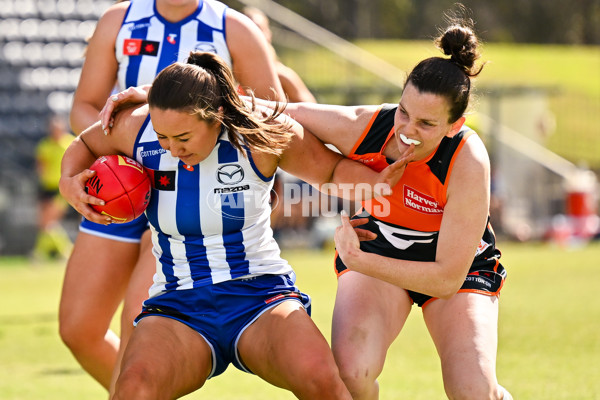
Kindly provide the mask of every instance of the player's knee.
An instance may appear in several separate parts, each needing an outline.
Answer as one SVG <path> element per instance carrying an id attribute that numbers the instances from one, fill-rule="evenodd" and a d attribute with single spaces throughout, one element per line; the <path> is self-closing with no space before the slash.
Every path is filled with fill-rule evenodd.
<path id="1" fill-rule="evenodd" d="M 117 380 L 114 393 L 111 399 L 114 400 L 130 400 L 135 399 L 137 400 L 152 399 L 156 398 L 157 389 L 154 385 L 155 380 L 151 378 L 151 373 L 141 365 L 138 366 L 126 367 L 122 370 Z"/>
<path id="2" fill-rule="evenodd" d="M 354 399 L 369 398 L 369 394 L 377 390 L 377 374 L 373 373 L 373 369 L 360 365 L 352 365 L 347 364 L 340 367 L 340 375 L 345 385 Z"/>
<path id="3" fill-rule="evenodd" d="M 69 348 L 73 350 L 80 348 L 85 346 L 85 343 L 89 342 L 90 336 L 82 334 L 81 325 L 69 318 L 59 318 L 59 334 L 64 344 Z"/>
<path id="4" fill-rule="evenodd" d="M 107 332 L 86 324 L 81 321 L 76 320 L 72 318 L 59 319 L 59 335 L 64 344 L 74 353 L 79 354 L 88 351 L 100 345 L 105 339 Z"/>
<path id="5" fill-rule="evenodd" d="M 300 386 L 305 398 L 334 399 L 343 398 L 347 391 L 346 387 L 340 377 L 339 372 L 332 358 L 327 360 L 318 359 L 314 359 L 313 362 L 308 362 L 303 366 L 303 370 L 308 372 L 302 381 Z"/>

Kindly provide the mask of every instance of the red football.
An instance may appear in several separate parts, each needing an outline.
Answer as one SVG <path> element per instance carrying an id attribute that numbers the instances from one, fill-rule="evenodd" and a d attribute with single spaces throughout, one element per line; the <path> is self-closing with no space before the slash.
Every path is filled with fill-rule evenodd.
<path id="1" fill-rule="evenodd" d="M 86 182 L 86 192 L 105 201 L 105 206 L 91 205 L 95 210 L 112 218 L 114 222 L 119 223 L 129 222 L 141 215 L 147 207 L 150 199 L 151 187 L 150 179 L 140 163 L 130 158 L 118 155 L 100 156 L 89 168 L 96 171 L 95 175 Z"/>

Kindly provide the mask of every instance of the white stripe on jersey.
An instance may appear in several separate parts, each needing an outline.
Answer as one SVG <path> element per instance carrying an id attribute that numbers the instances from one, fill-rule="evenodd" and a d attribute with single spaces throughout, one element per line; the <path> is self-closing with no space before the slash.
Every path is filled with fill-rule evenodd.
<path id="1" fill-rule="evenodd" d="M 398 249 L 405 250 L 410 247 L 414 243 L 431 243 L 438 232 L 424 232 L 394 227 L 379 221 L 374 221 L 378 226 L 380 231 L 385 239 L 392 245 Z M 414 239 L 414 237 L 421 237 L 424 239 Z"/>
<path id="2" fill-rule="evenodd" d="M 232 66 L 231 56 L 228 49 L 224 32 L 225 28 L 224 23 L 227 6 L 220 2 L 213 0 L 204 0 L 199 3 L 200 12 L 177 23 L 170 23 L 155 12 L 154 0 L 138 0 L 132 1 L 123 22 L 115 43 L 116 58 L 119 64 L 117 89 L 122 90 L 130 86 L 135 86 L 152 83 L 154 78 L 162 68 L 177 61 L 186 62 L 190 52 L 195 50 L 210 51 L 219 55 L 228 65 Z M 145 40 L 157 43 L 159 47 L 157 55 L 125 55 L 124 48 L 125 40 L 132 38 Z M 178 48 L 176 53 L 170 53 L 168 42 L 170 33 Z"/>

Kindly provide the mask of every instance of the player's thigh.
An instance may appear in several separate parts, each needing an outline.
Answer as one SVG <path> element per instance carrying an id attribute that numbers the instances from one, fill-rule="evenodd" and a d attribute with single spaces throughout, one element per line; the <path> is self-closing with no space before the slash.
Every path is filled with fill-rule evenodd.
<path id="1" fill-rule="evenodd" d="M 132 334 L 123 356 L 120 375 L 117 379 L 117 388 L 125 383 L 149 385 L 156 390 L 156 398 L 175 398 L 191 392 L 199 388 L 204 384 L 212 366 L 212 351 L 203 337 L 190 327 L 172 318 L 156 316 L 147 316 L 139 321 Z"/>
<path id="2" fill-rule="evenodd" d="M 367 368 L 382 368 L 388 348 L 398 335 L 405 323 L 412 306 L 412 301 L 405 290 L 375 278 L 351 271 L 341 275 L 338 279 L 338 285 L 333 316 L 332 335 L 332 348 L 338 364 L 343 371 L 348 366 L 363 366 Z"/>
<path id="3" fill-rule="evenodd" d="M 239 354 L 244 364 L 254 373 L 274 385 L 288 389 L 292 389 L 303 384 L 308 379 L 321 371 L 337 375 L 337 371 L 331 350 L 325 338 L 300 303 L 296 301 L 288 300 L 281 303 L 265 312 L 243 332 L 240 338 L 238 345 Z"/>
<path id="4" fill-rule="evenodd" d="M 447 300 L 438 299 L 427 305 L 423 311 L 425 321 L 441 360 L 445 383 L 473 381 L 484 381 L 495 380 L 495 371 L 498 337 L 498 298 L 494 296 L 488 296 L 472 293 L 459 293 Z"/>
<path id="5" fill-rule="evenodd" d="M 66 318 L 76 318 L 88 316 L 93 319 L 100 320 L 110 319 L 122 300 L 138 254 L 139 244 L 117 241 L 79 232 L 75 242 L 72 254 L 68 261 L 64 278 L 60 306 L 61 319 Z"/>

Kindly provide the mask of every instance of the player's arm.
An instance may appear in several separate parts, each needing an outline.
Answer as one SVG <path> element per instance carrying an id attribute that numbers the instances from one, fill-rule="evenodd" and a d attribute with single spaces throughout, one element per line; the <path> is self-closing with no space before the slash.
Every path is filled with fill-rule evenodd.
<path id="1" fill-rule="evenodd" d="M 110 218 L 102 215 L 92 209 L 89 204 L 101 205 L 102 200 L 87 194 L 84 188 L 87 180 L 94 175 L 94 171 L 87 169 L 101 155 L 119 154 L 132 157 L 135 140 L 138 132 L 144 121 L 147 114 L 147 105 L 122 111 L 116 117 L 115 124 L 110 135 L 104 135 L 100 122 L 94 124 L 79 135 L 66 150 L 63 156 L 61 166 L 61 177 L 59 183 L 59 187 L 61 194 L 73 208 L 90 221 L 98 223 L 110 223 Z"/>
<path id="2" fill-rule="evenodd" d="M 227 43 L 232 59 L 232 70 L 237 81 L 244 87 L 251 87 L 256 96 L 262 98 L 282 101 L 286 98 L 278 78 L 275 63 L 270 46 L 260 29 L 248 17 L 230 8 L 226 12 L 226 31 Z"/>
<path id="3" fill-rule="evenodd" d="M 407 289 L 440 298 L 449 298 L 459 290 L 472 263 L 486 225 L 489 203 L 489 162 L 485 148 L 478 137 L 471 136 L 456 159 L 450 180 L 447 194 L 449 198 L 445 207 L 439 235 L 435 262 L 425 262 L 400 260 L 361 251 L 355 234 L 348 222 L 348 216 L 342 217 L 342 226 L 337 228 L 335 236 L 336 248 L 345 265 L 350 269 L 388 282 Z"/>
<path id="4" fill-rule="evenodd" d="M 99 113 L 115 85 L 117 77 L 118 64 L 115 55 L 115 44 L 117 35 L 122 23 L 129 2 L 123 2 L 110 7 L 103 15 L 99 21 L 86 49 L 85 58 L 78 85 L 74 94 L 72 109 L 70 115 L 71 128 L 75 134 L 79 134 L 85 129 L 99 120 Z"/>
<path id="5" fill-rule="evenodd" d="M 344 106 L 302 102 L 300 103 L 288 103 L 285 108 L 284 113 L 292 117 L 321 141 L 326 144 L 332 144 L 344 155 L 348 155 L 367 127 L 371 119 L 380 106 Z M 275 106 L 275 102 L 260 99 L 256 99 L 256 103 L 260 105 L 273 108 Z"/>
<path id="6" fill-rule="evenodd" d="M 381 172 L 376 172 L 363 164 L 349 159 L 329 149 L 317 138 L 297 123 L 292 121 L 293 136 L 288 146 L 283 152 L 279 161 L 279 167 L 291 174 L 296 176 L 320 190 L 328 194 L 339 197 L 359 201 L 381 195 L 387 195 L 391 193 L 391 189 L 400 179 L 408 162 L 412 159 L 414 147 L 412 145 L 401 158 Z"/>

